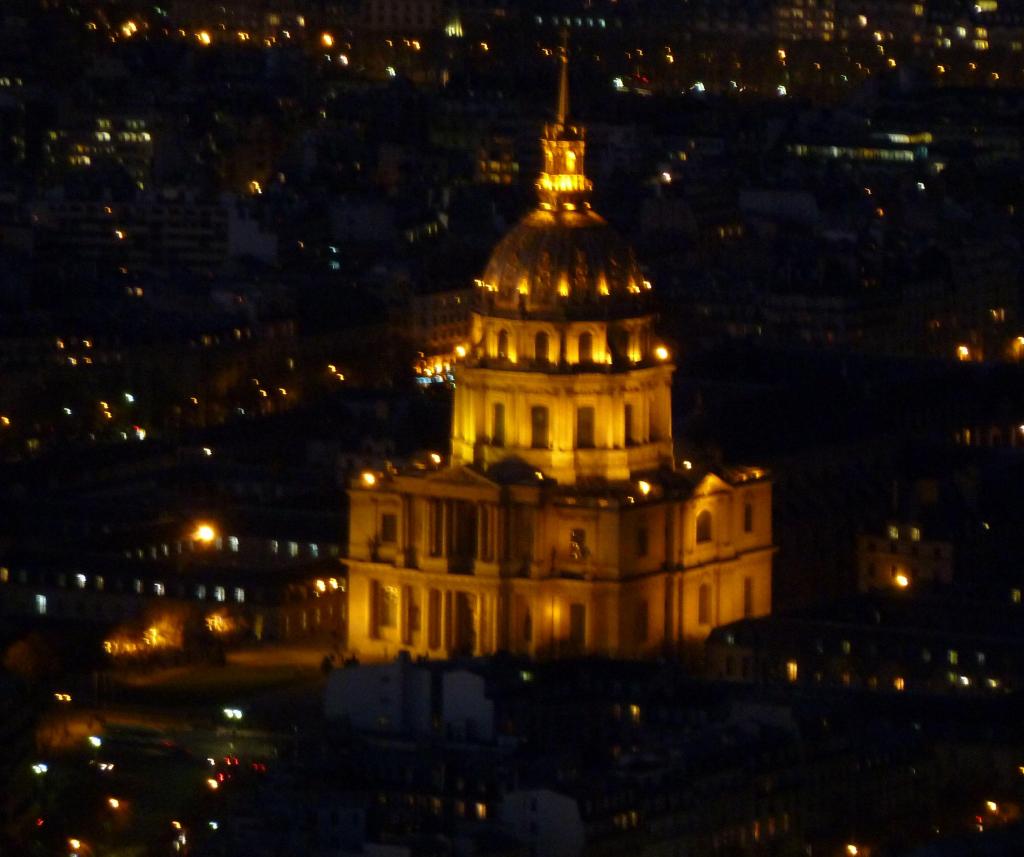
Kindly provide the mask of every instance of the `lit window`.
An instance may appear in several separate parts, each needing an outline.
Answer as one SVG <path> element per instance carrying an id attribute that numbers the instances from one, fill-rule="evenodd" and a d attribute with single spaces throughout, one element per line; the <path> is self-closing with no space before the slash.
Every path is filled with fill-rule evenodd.
<path id="1" fill-rule="evenodd" d="M 214 589 L 214 597 L 216 601 L 221 602 L 225 601 L 226 595 L 225 588 L 222 586 L 216 586 Z"/>
<path id="2" fill-rule="evenodd" d="M 101 576 L 97 575 L 95 579 L 95 586 L 96 590 L 101 591 L 103 590 L 105 585 L 105 579 Z"/>
<path id="3" fill-rule="evenodd" d="M 245 589 L 237 586 L 234 590 L 234 598 L 236 602 L 240 603 L 244 603 L 245 599 Z"/>
<path id="4" fill-rule="evenodd" d="M 288 552 L 290 557 L 297 557 L 299 550 L 299 546 L 297 542 L 288 542 Z"/>
<path id="5" fill-rule="evenodd" d="M 892 540 L 899 540 L 899 528 L 895 525 L 889 525 L 887 529 L 888 533 L 888 537 Z"/>
<path id="6" fill-rule="evenodd" d="M 902 676 L 898 676 L 894 678 L 893 683 L 894 689 L 897 691 L 903 691 L 905 688 L 905 681 Z"/>
<path id="7" fill-rule="evenodd" d="M 921 540 L 921 532 L 920 528 L 916 527 L 911 527 L 910 534 L 911 540 L 916 542 Z"/>
<path id="8" fill-rule="evenodd" d="M 154 582 L 153 587 L 154 593 L 159 596 L 165 596 L 165 587 L 163 583 L 159 582 Z"/>
<path id="9" fill-rule="evenodd" d="M 310 543 L 309 548 L 310 556 L 315 559 L 319 557 L 319 546 L 314 543 Z"/>
<path id="10" fill-rule="evenodd" d="M 951 665 L 958 665 L 958 652 L 955 650 L 948 650 L 948 663 Z"/>
<path id="11" fill-rule="evenodd" d="M 381 528 L 380 526 L 381 541 L 387 544 L 391 544 L 397 542 L 397 516 L 392 513 L 386 513 L 381 516 Z"/>
<path id="12" fill-rule="evenodd" d="M 279 551 L 279 544 L 277 540 L 270 540 L 270 550 L 272 554 L 276 555 Z"/>
<path id="13" fill-rule="evenodd" d="M 229 536 L 228 540 L 229 550 L 232 552 L 238 552 L 239 548 L 239 538 L 236 536 Z"/>
<path id="14" fill-rule="evenodd" d="M 35 597 L 35 602 L 37 613 L 40 615 L 45 615 L 47 611 L 47 599 L 45 595 L 37 594 Z"/>
<path id="15" fill-rule="evenodd" d="M 0 567 L 0 582 L 5 583 L 9 582 L 10 573 L 8 567 Z"/>
<path id="16" fill-rule="evenodd" d="M 852 650 L 852 646 L 850 640 L 843 640 L 841 643 L 841 649 L 843 654 L 850 654 Z"/>
<path id="17" fill-rule="evenodd" d="M 1022 604 L 1022 590 L 1019 588 L 1015 588 L 1011 590 L 1011 601 L 1015 604 Z M 0 580 L 4 580 L 3 573 L 7 569 L 0 569 Z"/>
<path id="18" fill-rule="evenodd" d="M 710 511 L 706 509 L 700 512 L 697 516 L 696 523 L 696 542 L 699 544 L 711 542 L 712 538 L 712 516 Z"/>
<path id="19" fill-rule="evenodd" d="M 202 584 L 196 585 L 195 594 L 196 599 L 200 600 L 204 600 L 206 597 L 206 586 Z"/>
<path id="20" fill-rule="evenodd" d="M 794 660 L 790 660 L 786 662 L 786 673 L 788 681 L 793 682 L 797 681 L 799 673 L 798 662 Z"/>
<path id="21" fill-rule="evenodd" d="M 711 589 L 709 585 L 705 583 L 700 586 L 698 593 L 698 623 L 706 625 L 711 623 Z"/>
<path id="22" fill-rule="evenodd" d="M 86 575 L 78 572 L 75 577 L 77 587 L 80 589 L 84 589 L 86 585 Z"/>
<path id="23" fill-rule="evenodd" d="M 141 594 L 143 589 L 143 584 L 141 579 L 134 579 L 133 584 L 134 591 L 139 594 Z"/>

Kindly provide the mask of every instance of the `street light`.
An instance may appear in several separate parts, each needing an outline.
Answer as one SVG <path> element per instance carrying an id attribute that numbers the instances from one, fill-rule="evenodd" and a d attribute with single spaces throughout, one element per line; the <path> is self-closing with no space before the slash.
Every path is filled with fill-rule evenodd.
<path id="1" fill-rule="evenodd" d="M 97 736 L 89 736 L 88 739 L 89 744 L 94 748 L 100 748 L 102 745 L 102 739 Z"/>
<path id="2" fill-rule="evenodd" d="M 192 535 L 194 540 L 204 544 L 211 544 L 216 538 L 216 530 L 211 524 L 203 523 L 198 525 Z"/>

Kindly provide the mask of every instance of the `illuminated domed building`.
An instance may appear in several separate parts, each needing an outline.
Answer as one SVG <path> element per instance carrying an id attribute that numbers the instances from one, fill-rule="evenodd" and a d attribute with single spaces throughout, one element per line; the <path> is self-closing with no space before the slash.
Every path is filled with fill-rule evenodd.
<path id="1" fill-rule="evenodd" d="M 721 624 L 771 611 L 771 482 L 756 468 L 711 470 L 674 458 L 671 417 L 671 355 L 655 334 L 649 283 L 644 280 L 631 248 L 590 206 L 591 183 L 584 173 L 584 129 L 568 121 L 567 61 L 563 51 L 557 120 L 545 126 L 538 206 L 498 243 L 480 281 L 465 356 L 457 365 L 450 463 L 429 460 L 405 472 L 365 473 L 350 487 L 349 647 L 363 658 L 392 656 L 400 649 L 432 656 L 507 651 L 545 656 L 592 653 L 635 658 L 681 651 Z"/>

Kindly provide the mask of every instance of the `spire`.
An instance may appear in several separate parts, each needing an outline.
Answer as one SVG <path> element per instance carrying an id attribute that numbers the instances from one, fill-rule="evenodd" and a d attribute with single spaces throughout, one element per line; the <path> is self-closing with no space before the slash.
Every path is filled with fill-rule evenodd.
<path id="1" fill-rule="evenodd" d="M 574 211 L 590 208 L 589 195 L 591 184 L 584 171 L 585 144 L 584 140 L 585 130 L 582 125 L 569 123 L 568 33 L 563 30 L 559 55 L 560 73 L 556 118 L 554 122 L 546 123 L 541 143 L 544 157 L 544 166 L 537 183 L 541 208 L 550 211 Z"/>
<path id="2" fill-rule="evenodd" d="M 560 50 L 560 77 L 557 110 L 557 124 L 563 127 L 568 119 L 569 109 L 568 48 L 568 31 L 562 30 L 562 44 Z"/>

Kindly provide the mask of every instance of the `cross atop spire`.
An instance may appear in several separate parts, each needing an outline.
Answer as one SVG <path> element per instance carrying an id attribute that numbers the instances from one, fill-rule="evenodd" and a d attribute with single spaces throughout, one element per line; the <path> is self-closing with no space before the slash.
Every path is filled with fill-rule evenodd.
<path id="1" fill-rule="evenodd" d="M 560 58 L 560 76 L 557 109 L 557 121 L 560 126 L 564 126 L 568 118 L 569 110 L 568 48 L 568 32 L 563 29 L 559 60 Z"/>

